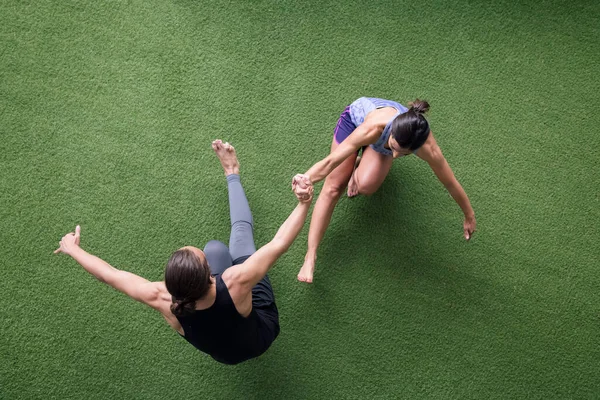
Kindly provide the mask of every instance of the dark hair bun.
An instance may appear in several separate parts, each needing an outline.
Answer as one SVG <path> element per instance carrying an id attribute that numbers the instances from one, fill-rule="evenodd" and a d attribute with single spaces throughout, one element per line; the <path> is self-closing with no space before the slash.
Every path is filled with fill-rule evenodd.
<path id="1" fill-rule="evenodd" d="M 171 305 L 171 311 L 174 315 L 179 316 L 184 316 L 189 315 L 193 313 L 195 309 L 195 300 L 187 299 L 183 300 L 178 300 L 174 301 Z"/>
<path id="2" fill-rule="evenodd" d="M 409 104 L 410 107 L 411 106 L 410 110 L 412 110 L 416 113 L 419 114 L 423 114 L 427 112 L 428 111 L 430 107 L 428 102 L 424 100 L 417 99 Z"/>

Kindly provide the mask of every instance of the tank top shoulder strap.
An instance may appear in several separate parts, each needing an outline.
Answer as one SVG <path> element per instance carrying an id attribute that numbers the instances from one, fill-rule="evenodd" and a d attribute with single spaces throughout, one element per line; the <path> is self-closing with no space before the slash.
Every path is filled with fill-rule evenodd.
<path id="1" fill-rule="evenodd" d="M 216 293 L 215 306 L 222 307 L 233 307 L 235 310 L 235 305 L 230 295 L 227 287 L 225 283 L 222 279 L 221 274 L 216 274 L 218 275 L 214 275 L 216 288 Z"/>
<path id="2" fill-rule="evenodd" d="M 376 109 L 387 107 L 391 107 L 402 113 L 406 112 L 408 109 L 404 106 L 394 101 L 372 97 L 361 97 L 349 105 L 349 109 L 350 117 L 355 126 L 362 124 L 369 113 Z"/>
<path id="3" fill-rule="evenodd" d="M 394 117 L 389 120 L 382 132 L 382 133 L 376 143 L 369 145 L 376 151 L 384 155 L 392 156 L 392 151 L 385 146 L 389 139 L 391 132 L 391 126 L 395 118 L 403 112 L 399 111 L 394 115 Z"/>

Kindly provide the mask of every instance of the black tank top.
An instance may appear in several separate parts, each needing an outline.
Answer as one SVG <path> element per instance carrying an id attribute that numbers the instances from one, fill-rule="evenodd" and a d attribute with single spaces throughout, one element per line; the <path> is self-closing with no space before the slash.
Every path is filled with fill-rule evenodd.
<path id="1" fill-rule="evenodd" d="M 278 311 L 274 302 L 270 305 L 255 306 L 253 291 L 253 305 L 251 313 L 246 317 L 241 316 L 236 309 L 228 290 L 220 274 L 214 276 L 216 287 L 216 299 L 212 306 L 204 310 L 196 310 L 193 314 L 186 316 L 176 316 L 185 333 L 184 338 L 199 350 L 208 354 L 219 362 L 227 364 L 236 364 L 260 355 L 268 349 L 279 333 Z"/>

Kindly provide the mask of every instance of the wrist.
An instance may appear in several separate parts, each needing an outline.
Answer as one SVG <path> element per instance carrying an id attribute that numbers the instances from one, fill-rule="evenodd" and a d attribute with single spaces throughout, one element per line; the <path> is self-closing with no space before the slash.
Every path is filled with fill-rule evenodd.
<path id="1" fill-rule="evenodd" d="M 465 215 L 465 219 L 468 220 L 475 219 L 475 216 L 473 211 L 472 211 L 468 213 L 463 214 Z"/>
<path id="2" fill-rule="evenodd" d="M 73 245 L 73 246 L 67 249 L 63 252 L 70 256 L 74 258 L 77 254 L 83 251 L 80 247 L 79 245 Z"/>

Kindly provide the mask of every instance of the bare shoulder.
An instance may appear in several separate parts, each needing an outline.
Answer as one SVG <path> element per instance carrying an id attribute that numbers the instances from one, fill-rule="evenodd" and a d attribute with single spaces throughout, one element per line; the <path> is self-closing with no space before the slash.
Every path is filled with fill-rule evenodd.
<path id="1" fill-rule="evenodd" d="M 151 289 L 154 296 L 154 301 L 150 306 L 160 312 L 163 317 L 168 324 L 181 335 L 185 335 L 183 329 L 176 316 L 171 312 L 172 296 L 168 291 L 164 282 L 152 282 L 148 284 Z"/>
<path id="2" fill-rule="evenodd" d="M 383 129 L 391 119 L 395 117 L 398 112 L 397 110 L 391 107 L 384 107 L 382 108 L 376 109 L 370 112 L 365 118 L 364 123 L 368 123 L 374 125 L 381 126 L 381 129 Z"/>
<path id="3" fill-rule="evenodd" d="M 221 276 L 225 284 L 238 313 L 244 317 L 248 316 L 252 309 L 252 301 L 250 282 L 248 275 L 245 272 L 244 264 L 245 263 L 233 266 L 224 271 Z"/>
<path id="4" fill-rule="evenodd" d="M 170 294 L 167 289 L 164 281 L 160 281 L 162 282 L 151 282 L 154 286 L 154 290 L 155 290 L 158 297 L 162 299 L 167 300 L 171 303 L 172 297 Z"/>
<path id="5" fill-rule="evenodd" d="M 161 310 L 165 308 L 169 308 L 172 301 L 171 296 L 167 290 L 164 282 L 148 282 L 144 290 L 146 299 L 145 300 L 146 304 L 156 309 Z"/>
<path id="6" fill-rule="evenodd" d="M 423 145 L 417 150 L 416 155 L 420 158 L 424 160 L 429 162 L 441 159 L 443 155 L 435 139 L 434 135 L 430 132 L 429 136 Z"/>
<path id="7" fill-rule="evenodd" d="M 243 285 L 245 281 L 244 267 L 244 263 L 227 268 L 222 274 L 221 277 L 223 281 L 226 285 L 229 292 L 233 291 L 237 291 Z"/>
<path id="8" fill-rule="evenodd" d="M 364 137 L 367 141 L 373 143 L 378 140 L 386 125 L 393 116 L 387 116 L 388 113 L 383 109 L 375 110 L 368 114 L 363 122 L 353 133 L 355 136 L 360 136 Z"/>

